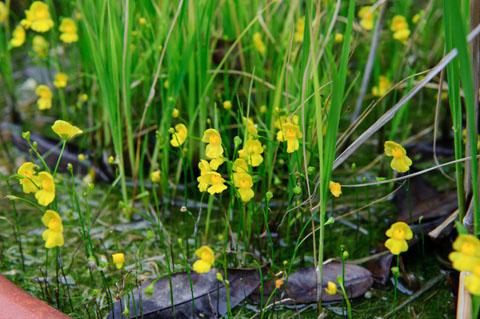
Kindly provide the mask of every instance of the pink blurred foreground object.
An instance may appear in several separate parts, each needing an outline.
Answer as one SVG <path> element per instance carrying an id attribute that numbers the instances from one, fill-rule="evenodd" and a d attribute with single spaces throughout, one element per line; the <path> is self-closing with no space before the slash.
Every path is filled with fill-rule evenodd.
<path id="1" fill-rule="evenodd" d="M 69 317 L 42 301 L 32 296 L 16 286 L 4 277 L 0 276 L 0 319 L 47 319 L 68 319 Z"/>

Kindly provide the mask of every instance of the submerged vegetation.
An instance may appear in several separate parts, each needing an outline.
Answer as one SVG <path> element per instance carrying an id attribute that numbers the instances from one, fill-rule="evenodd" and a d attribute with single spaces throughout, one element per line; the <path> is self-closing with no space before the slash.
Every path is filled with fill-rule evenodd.
<path id="1" fill-rule="evenodd" d="M 2 113 L 0 167 L 0 274 L 73 318 L 166 318 L 234 317 L 239 318 L 395 317 L 453 318 L 455 311 L 477 317 L 480 307 L 480 214 L 478 187 L 478 93 L 479 1 L 447 1 L 209 0 L 121 0 L 16 1 L 0 0 L 0 109 Z"/>

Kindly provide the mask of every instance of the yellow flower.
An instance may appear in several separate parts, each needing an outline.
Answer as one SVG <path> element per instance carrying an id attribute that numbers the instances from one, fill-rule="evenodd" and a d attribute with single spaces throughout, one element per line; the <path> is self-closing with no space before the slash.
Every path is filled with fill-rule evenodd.
<path id="1" fill-rule="evenodd" d="M 147 21 L 144 17 L 140 17 L 138 20 L 138 23 L 141 25 L 145 25 Z"/>
<path id="2" fill-rule="evenodd" d="M 221 137 L 218 131 L 214 129 L 207 129 L 204 133 L 202 138 L 202 142 L 207 143 L 206 150 L 206 156 L 210 159 L 212 159 L 217 158 L 222 156 L 224 150 L 221 144 L 222 142 Z"/>
<path id="3" fill-rule="evenodd" d="M 209 163 L 211 169 L 213 170 L 217 170 L 219 166 L 225 162 L 225 160 L 222 156 L 217 158 L 212 159 Z"/>
<path id="4" fill-rule="evenodd" d="M 401 145 L 392 141 L 386 141 L 384 145 L 384 149 L 385 155 L 393 157 L 390 165 L 392 169 L 397 171 L 401 173 L 407 172 L 412 164 L 411 159 L 407 156 L 406 151 Z"/>
<path id="5" fill-rule="evenodd" d="M 386 232 L 386 236 L 390 238 L 385 242 L 386 249 L 389 249 L 392 254 L 397 255 L 408 250 L 408 245 L 406 241 L 413 238 L 413 234 L 409 226 L 404 222 L 396 222 L 390 226 L 390 228 Z"/>
<path id="6" fill-rule="evenodd" d="M 262 56 L 265 55 L 266 51 L 266 47 L 262 39 L 262 37 L 260 33 L 259 32 L 255 32 L 252 38 L 253 44 L 255 48 Z"/>
<path id="7" fill-rule="evenodd" d="M 52 126 L 52 130 L 62 139 L 64 140 L 68 140 L 72 138 L 83 133 L 83 131 L 79 128 L 66 121 L 60 120 L 56 120 Z"/>
<path id="8" fill-rule="evenodd" d="M 333 196 L 338 198 L 342 193 L 341 184 L 336 182 L 330 181 L 329 184 L 329 189 L 331 193 Z"/>
<path id="9" fill-rule="evenodd" d="M 18 47 L 22 46 L 25 42 L 26 34 L 25 30 L 21 25 L 17 25 L 12 34 L 12 38 L 10 41 L 11 46 L 14 47 Z"/>
<path id="10" fill-rule="evenodd" d="M 260 165 L 263 161 L 263 156 L 261 155 L 264 151 L 264 149 L 260 141 L 255 139 L 250 139 L 248 140 L 247 140 L 243 148 L 238 153 L 240 158 L 244 159 L 248 162 L 247 163 L 254 167 L 256 167 Z"/>
<path id="11" fill-rule="evenodd" d="M 76 24 L 74 20 L 70 18 L 63 18 L 60 25 L 59 29 L 61 33 L 60 38 L 64 43 L 70 43 L 77 42 L 78 40 L 77 28 Z"/>
<path id="12" fill-rule="evenodd" d="M 468 291 L 473 295 L 479 296 L 480 294 L 480 277 L 474 274 L 470 274 L 466 276 L 465 277 L 465 286 Z"/>
<path id="13" fill-rule="evenodd" d="M 116 254 L 112 254 L 112 259 L 113 263 L 116 267 L 118 269 L 122 269 L 125 262 L 125 257 L 124 253 L 114 253 Z"/>
<path id="14" fill-rule="evenodd" d="M 292 153 L 299 149 L 299 140 L 302 136 L 298 122 L 298 117 L 294 117 L 291 119 L 286 117 L 284 120 L 280 119 L 278 123 L 279 129 L 280 129 L 277 133 L 277 140 L 281 142 L 287 141 L 287 153 Z"/>
<path id="15" fill-rule="evenodd" d="M 358 13 L 358 17 L 360 18 L 360 24 L 363 29 L 368 30 L 372 30 L 374 26 L 374 19 L 375 17 L 373 9 L 371 6 L 365 6 L 360 9 Z"/>
<path id="16" fill-rule="evenodd" d="M 232 168 L 234 172 L 248 172 L 248 164 L 245 159 L 239 158 L 234 161 Z"/>
<path id="17" fill-rule="evenodd" d="M 342 33 L 336 33 L 334 37 L 334 41 L 335 43 L 339 43 L 343 42 L 344 36 Z"/>
<path id="18" fill-rule="evenodd" d="M 279 289 L 283 286 L 284 282 L 282 279 L 277 279 L 275 282 L 275 288 L 278 289 Z"/>
<path id="19" fill-rule="evenodd" d="M 330 281 L 328 281 L 327 286 L 324 290 L 329 295 L 335 295 L 337 292 L 337 286 L 334 282 Z"/>
<path id="20" fill-rule="evenodd" d="M 212 265 L 207 262 L 203 260 L 199 259 L 200 260 L 195 261 L 192 267 L 192 268 L 195 272 L 200 274 L 207 273 L 211 270 Z"/>
<path id="21" fill-rule="evenodd" d="M 422 16 L 422 13 L 424 12 L 422 12 L 415 14 L 412 18 L 412 22 L 415 24 L 417 24 Z"/>
<path id="22" fill-rule="evenodd" d="M 233 173 L 233 179 L 234 185 L 237 189 L 242 201 L 246 202 L 250 201 L 253 197 L 254 193 L 252 189 L 253 185 L 253 180 L 250 174 L 249 174 L 245 172 L 237 172 Z"/>
<path id="23" fill-rule="evenodd" d="M 26 15 L 26 19 L 23 19 L 21 23 L 26 28 L 30 28 L 37 32 L 45 32 L 49 30 L 53 27 L 54 23 L 50 16 L 48 5 L 40 1 L 34 1 L 30 6 L 29 10 L 25 11 Z"/>
<path id="24" fill-rule="evenodd" d="M 64 88 L 67 86 L 68 80 L 68 75 L 64 73 L 60 72 L 58 73 L 56 73 L 53 83 L 56 88 Z"/>
<path id="25" fill-rule="evenodd" d="M 404 29 L 394 32 L 393 37 L 394 39 L 399 41 L 403 43 L 406 43 L 411 33 L 409 29 Z"/>
<path id="26" fill-rule="evenodd" d="M 82 153 L 78 154 L 78 160 L 80 161 L 84 161 L 86 159 L 86 155 Z"/>
<path id="27" fill-rule="evenodd" d="M 47 85 L 40 85 L 36 88 L 35 92 L 39 99 L 37 100 L 37 104 L 40 110 L 50 109 L 52 105 L 52 99 L 53 95 L 50 89 Z"/>
<path id="28" fill-rule="evenodd" d="M 25 162 L 18 168 L 17 173 L 17 174 L 21 176 L 19 181 L 22 186 L 23 190 L 23 192 L 27 194 L 36 192 L 39 188 L 37 187 L 35 179 L 36 177 L 36 171 L 38 168 L 38 166 L 31 162 Z"/>
<path id="29" fill-rule="evenodd" d="M 409 36 L 410 36 L 410 32 L 409 27 L 407 21 L 405 17 L 401 15 L 397 15 L 393 17 L 393 18 L 390 25 L 390 29 L 393 33 L 393 38 L 403 43 L 405 43 Z"/>
<path id="30" fill-rule="evenodd" d="M 391 87 L 391 83 L 389 79 L 385 76 L 380 76 L 378 86 L 374 86 L 372 89 L 372 94 L 377 97 L 379 97 L 384 96 Z"/>
<path id="31" fill-rule="evenodd" d="M 152 172 L 151 171 L 150 178 L 153 184 L 154 183 L 159 183 L 161 179 L 161 172 L 160 170 L 156 170 Z"/>
<path id="32" fill-rule="evenodd" d="M 40 205 L 45 206 L 49 205 L 54 200 L 55 196 L 55 185 L 54 180 L 51 174 L 47 172 L 43 171 L 38 174 L 38 178 L 37 178 L 39 189 L 35 192 L 35 197 Z"/>
<path id="33" fill-rule="evenodd" d="M 49 45 L 45 38 L 43 36 L 37 35 L 33 38 L 32 44 L 32 48 L 35 53 L 41 58 L 45 58 L 48 54 Z"/>
<path id="34" fill-rule="evenodd" d="M 249 138 L 258 136 L 258 132 L 256 127 L 252 119 L 250 118 L 242 117 L 242 121 L 244 126 L 245 124 L 248 135 Z"/>
<path id="35" fill-rule="evenodd" d="M 212 195 L 219 193 L 221 193 L 228 188 L 227 187 L 224 183 L 226 183 L 225 182 L 224 178 L 219 173 L 215 172 L 210 172 L 209 175 L 210 180 L 209 181 L 210 186 L 207 191 Z"/>
<path id="36" fill-rule="evenodd" d="M 174 118 L 178 118 L 180 114 L 180 111 L 176 108 L 175 107 L 172 111 L 172 117 Z"/>
<path id="37" fill-rule="evenodd" d="M 183 124 L 177 124 L 174 129 L 175 130 L 171 129 L 172 138 L 171 136 L 170 144 L 174 147 L 180 147 L 185 141 L 187 137 L 188 133 L 187 127 Z"/>
<path id="38" fill-rule="evenodd" d="M 49 249 L 56 247 L 60 247 L 64 245 L 63 228 L 62 221 L 60 215 L 56 212 L 52 210 L 47 210 L 42 218 L 42 223 L 48 228 L 42 233 L 42 237 L 45 242 L 45 247 Z"/>
<path id="39" fill-rule="evenodd" d="M 472 271 L 475 265 L 480 264 L 480 240 L 473 235 L 467 234 L 460 234 L 457 238 L 453 244 L 454 252 L 450 253 L 449 258 L 452 262 L 453 268 L 459 271 Z"/>
<path id="40" fill-rule="evenodd" d="M 203 245 L 195 251 L 195 255 L 199 258 L 207 262 L 212 265 L 214 264 L 215 260 L 215 256 L 213 251 L 209 246 Z"/>
<path id="41" fill-rule="evenodd" d="M 296 23 L 296 30 L 294 36 L 294 41 L 298 43 L 300 43 L 303 41 L 305 26 L 305 17 L 299 17 Z"/>
<path id="42" fill-rule="evenodd" d="M 8 9 L 4 2 L 0 2 L 0 24 L 7 22 L 8 16 Z"/>
<path id="43" fill-rule="evenodd" d="M 227 100 L 223 102 L 223 108 L 226 110 L 230 110 L 232 108 L 232 104 L 231 101 Z"/>

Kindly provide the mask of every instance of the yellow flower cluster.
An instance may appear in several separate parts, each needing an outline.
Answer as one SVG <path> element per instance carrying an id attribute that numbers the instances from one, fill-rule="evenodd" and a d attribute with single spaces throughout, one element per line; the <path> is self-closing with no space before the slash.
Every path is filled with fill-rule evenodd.
<path id="1" fill-rule="evenodd" d="M 294 36 L 294 41 L 298 43 L 299 43 L 303 42 L 305 26 L 305 17 L 300 17 L 296 22 L 296 28 Z"/>
<path id="2" fill-rule="evenodd" d="M 393 17 L 393 18 L 390 25 L 390 29 L 393 33 L 393 38 L 398 41 L 405 44 L 409 37 L 411 32 L 410 31 L 409 26 L 405 17 L 401 15 L 397 15 Z"/>
<path id="3" fill-rule="evenodd" d="M 246 127 L 247 133 L 247 139 L 242 149 L 238 153 L 240 158 L 245 160 L 247 163 L 253 167 L 257 167 L 263 162 L 263 158 L 262 153 L 265 151 L 261 143 L 258 139 L 258 133 L 254 123 L 250 118 L 243 118 L 243 122 Z"/>
<path id="4" fill-rule="evenodd" d="M 64 43 L 70 43 L 77 42 L 78 40 L 77 28 L 76 24 L 74 20 L 70 18 L 63 18 L 60 25 L 59 29 L 61 33 L 60 38 Z"/>
<path id="5" fill-rule="evenodd" d="M 292 153 L 299 149 L 299 140 L 302 136 L 302 134 L 298 122 L 298 117 L 299 116 L 295 115 L 291 117 L 282 116 L 275 121 L 275 127 L 279 130 L 277 133 L 277 140 L 281 142 L 287 142 L 287 153 Z"/>
<path id="6" fill-rule="evenodd" d="M 372 30 L 374 26 L 375 15 L 374 12 L 373 8 L 370 6 L 365 6 L 360 9 L 358 13 L 358 17 L 360 18 L 360 24 L 363 29 L 368 30 Z"/>
<path id="7" fill-rule="evenodd" d="M 64 245 L 63 226 L 62 220 L 59 214 L 55 211 L 51 210 L 47 210 L 42 218 L 42 223 L 48 228 L 42 233 L 42 237 L 45 242 L 45 248 L 49 249 L 56 247 L 60 247 Z"/>
<path id="8" fill-rule="evenodd" d="M 170 128 L 171 138 L 170 142 L 171 146 L 179 148 L 185 141 L 188 135 L 188 131 L 187 127 L 183 124 L 177 124 L 174 128 Z"/>
<path id="9" fill-rule="evenodd" d="M 247 202 L 251 200 L 254 196 L 254 192 L 252 188 L 253 186 L 253 178 L 249 173 L 249 169 L 248 164 L 246 160 L 242 158 L 237 158 L 233 164 L 233 181 L 236 188 L 240 197 L 243 202 Z"/>
<path id="10" fill-rule="evenodd" d="M 386 232 L 386 236 L 390 238 L 385 242 L 385 246 L 392 254 L 397 255 L 408 250 L 408 246 L 407 241 L 413 238 L 413 233 L 408 225 L 404 222 L 396 222 L 390 226 L 390 228 Z"/>
<path id="11" fill-rule="evenodd" d="M 197 261 L 195 261 L 192 267 L 194 271 L 200 274 L 207 273 L 209 272 L 214 264 L 215 260 L 215 256 L 213 250 L 208 246 L 204 245 L 199 248 L 195 251 L 195 255 L 199 258 Z"/>
<path id="12" fill-rule="evenodd" d="M 23 192 L 27 194 L 34 193 L 37 201 L 39 205 L 45 206 L 49 205 L 54 200 L 55 196 L 55 185 L 53 177 L 51 174 L 45 171 L 38 172 L 38 166 L 31 162 L 25 162 L 18 168 L 17 173 L 19 177 L 19 181 L 22 186 Z"/>
<path id="13" fill-rule="evenodd" d="M 228 188 L 225 184 L 225 180 L 220 173 L 217 172 L 213 169 L 208 161 L 202 159 L 198 166 L 200 170 L 200 175 L 197 179 L 198 183 L 198 187 L 201 192 L 209 191 L 207 192 L 212 195 L 221 193 Z"/>
<path id="14" fill-rule="evenodd" d="M 48 5 L 46 3 L 39 1 L 34 1 L 31 5 L 29 9 L 25 12 L 26 18 L 21 21 L 22 26 L 26 29 L 30 28 L 35 31 L 43 33 L 49 31 L 54 25 L 54 23 L 50 16 Z"/>
<path id="15" fill-rule="evenodd" d="M 407 155 L 406 150 L 399 144 L 392 141 L 386 141 L 384 144 L 384 149 L 385 155 L 393 157 L 390 165 L 392 169 L 398 172 L 402 173 L 407 172 L 412 164 L 411 159 Z"/>
<path id="16" fill-rule="evenodd" d="M 473 235 L 467 234 L 460 234 L 453 244 L 454 252 L 450 253 L 449 258 L 452 262 L 453 268 L 459 271 L 470 272 L 465 278 L 465 287 L 472 295 L 480 295 L 480 240 Z"/>
<path id="17" fill-rule="evenodd" d="M 36 87 L 35 93 L 38 97 L 37 104 L 39 109 L 41 110 L 50 109 L 52 105 L 52 102 L 53 94 L 49 87 L 46 85 L 40 85 Z"/>
<path id="18" fill-rule="evenodd" d="M 263 56 L 266 54 L 266 47 L 262 39 L 262 37 L 260 33 L 259 32 L 255 32 L 252 38 L 253 44 L 256 50 Z"/>
<path id="19" fill-rule="evenodd" d="M 385 76 L 380 76 L 378 85 L 373 87 L 372 90 L 372 92 L 373 96 L 377 97 L 381 97 L 384 96 L 391 87 L 392 85 L 389 79 Z"/>

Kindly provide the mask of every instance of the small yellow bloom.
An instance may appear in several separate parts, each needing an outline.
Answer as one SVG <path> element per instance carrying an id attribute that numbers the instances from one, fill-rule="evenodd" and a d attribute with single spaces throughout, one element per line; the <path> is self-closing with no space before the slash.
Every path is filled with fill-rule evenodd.
<path id="1" fill-rule="evenodd" d="M 43 171 L 38 174 L 37 182 L 38 181 L 39 190 L 36 190 L 35 197 L 40 205 L 45 206 L 49 205 L 54 200 L 55 196 L 55 185 L 53 177 L 50 173 Z"/>
<path id="2" fill-rule="evenodd" d="M 223 164 L 225 162 L 225 158 L 221 156 L 221 157 L 216 158 L 212 159 L 209 163 L 211 169 L 213 170 L 217 170 L 221 164 Z"/>
<path id="3" fill-rule="evenodd" d="M 206 150 L 206 156 L 210 159 L 221 157 L 224 151 L 222 146 L 221 144 L 222 142 L 221 137 L 218 131 L 214 129 L 207 129 L 204 133 L 202 138 L 202 142 L 207 143 Z"/>
<path id="4" fill-rule="evenodd" d="M 405 43 L 408 39 L 410 35 L 410 33 L 409 26 L 405 17 L 401 15 L 397 15 L 393 17 L 393 18 L 390 25 L 390 29 L 393 33 L 393 38 L 403 43 Z"/>
<path id="5" fill-rule="evenodd" d="M 467 274 L 469 275 L 465 276 L 465 286 L 467 290 L 468 291 L 473 295 L 479 296 L 480 294 L 480 276 L 478 276 L 474 274 Z"/>
<path id="6" fill-rule="evenodd" d="M 60 38 L 64 43 L 71 43 L 76 42 L 78 41 L 77 26 L 74 20 L 70 18 L 63 18 L 60 25 L 59 29 L 61 33 Z"/>
<path id="7" fill-rule="evenodd" d="M 234 186 L 236 187 L 241 199 L 243 202 L 247 202 L 251 200 L 254 196 L 254 193 L 252 189 L 253 185 L 253 180 L 250 174 L 249 174 L 245 172 L 234 172 L 233 175 Z"/>
<path id="8" fill-rule="evenodd" d="M 113 155 L 110 155 L 108 158 L 108 162 L 111 166 L 112 165 L 115 163 L 116 159 Z"/>
<path id="9" fill-rule="evenodd" d="M 145 25 L 147 21 L 145 18 L 141 17 L 138 19 L 138 23 L 141 25 Z"/>
<path id="10" fill-rule="evenodd" d="M 65 140 L 69 140 L 83 133 L 83 131 L 79 128 L 66 121 L 60 120 L 56 120 L 52 126 L 52 130 L 62 139 Z"/>
<path id="11" fill-rule="evenodd" d="M 253 192 L 252 188 L 238 188 L 237 190 L 240 196 L 240 199 L 245 203 L 250 201 L 254 196 L 254 190 Z"/>
<path id="12" fill-rule="evenodd" d="M 389 79 L 385 76 L 380 76 L 378 86 L 374 86 L 372 89 L 372 94 L 377 97 L 381 97 L 384 96 L 391 87 L 392 85 Z"/>
<path id="13" fill-rule="evenodd" d="M 4 24 L 8 19 L 8 9 L 4 2 L 0 2 L 0 24 Z"/>
<path id="14" fill-rule="evenodd" d="M 259 32 L 255 32 L 252 38 L 253 44 L 256 50 L 263 56 L 265 55 L 266 51 L 266 47 L 262 39 L 262 37 L 260 33 Z"/>
<path id="15" fill-rule="evenodd" d="M 291 118 L 281 118 L 276 122 L 276 126 L 280 129 L 277 133 L 277 140 L 281 142 L 287 142 L 287 153 L 292 153 L 299 149 L 299 140 L 302 136 L 298 122 L 298 117 Z"/>
<path id="16" fill-rule="evenodd" d="M 242 117 L 242 121 L 244 126 L 245 124 L 248 135 L 247 134 L 248 138 L 254 138 L 258 136 L 258 131 L 255 124 L 251 118 Z"/>
<path id="17" fill-rule="evenodd" d="M 453 268 L 459 271 L 473 271 L 475 265 L 480 264 L 480 240 L 473 235 L 467 234 L 461 234 L 456 239 L 453 244 L 454 252 L 450 253 L 449 258 L 452 262 Z"/>
<path id="18" fill-rule="evenodd" d="M 231 101 L 227 100 L 222 103 L 223 104 L 223 108 L 226 110 L 230 110 L 232 107 L 232 105 Z"/>
<path id="19" fill-rule="evenodd" d="M 47 4 L 43 2 L 39 1 L 34 1 L 30 6 L 29 10 L 25 11 L 27 17 L 21 21 L 22 25 L 26 28 L 30 28 L 37 32 L 46 32 L 51 29 L 54 25 L 53 21 L 50 17 L 49 9 Z"/>
<path id="20" fill-rule="evenodd" d="M 207 262 L 212 265 L 214 264 L 215 260 L 215 256 L 213 250 L 208 246 L 206 244 L 195 250 L 195 255 L 199 258 Z"/>
<path id="21" fill-rule="evenodd" d="M 46 39 L 43 36 L 39 35 L 35 35 L 33 39 L 32 44 L 32 48 L 35 53 L 41 58 L 43 58 L 47 57 L 49 48 L 49 44 Z"/>
<path id="22" fill-rule="evenodd" d="M 159 183 L 161 180 L 161 172 L 160 170 L 156 170 L 152 172 L 151 171 L 150 178 L 153 184 L 154 183 Z"/>
<path id="23" fill-rule="evenodd" d="M 42 233 L 42 237 L 45 242 L 45 247 L 48 249 L 56 247 L 60 247 L 64 245 L 63 228 L 62 221 L 60 215 L 56 212 L 52 210 L 47 210 L 42 218 L 42 223 L 48 228 Z"/>
<path id="24" fill-rule="evenodd" d="M 26 35 L 25 29 L 20 25 L 17 25 L 12 34 L 12 38 L 10 41 L 11 46 L 14 47 L 19 47 L 21 46 L 25 43 Z"/>
<path id="25" fill-rule="evenodd" d="M 422 16 L 422 12 L 416 14 L 412 17 L 412 21 L 415 25 L 416 24 L 420 21 L 420 19 Z"/>
<path id="26" fill-rule="evenodd" d="M 255 139 L 248 139 L 243 148 L 238 153 L 240 158 L 244 159 L 248 162 L 247 163 L 254 167 L 256 167 L 260 165 L 263 161 L 263 156 L 261 155 L 264 151 L 264 149 L 260 141 Z"/>
<path id="27" fill-rule="evenodd" d="M 374 26 L 374 22 L 375 16 L 373 8 L 370 6 L 365 6 L 360 9 L 358 13 L 358 17 L 360 18 L 360 24 L 363 29 L 368 30 L 372 30 Z"/>
<path id="28" fill-rule="evenodd" d="M 406 151 L 401 145 L 392 141 L 386 141 L 384 145 L 384 149 L 385 155 L 393 157 L 390 165 L 392 169 L 401 173 L 407 172 L 412 164 L 411 159 L 407 156 Z"/>
<path id="29" fill-rule="evenodd" d="M 40 110 L 50 109 L 52 105 L 52 99 L 53 95 L 50 89 L 47 85 L 40 85 L 36 88 L 35 92 L 38 97 L 37 104 Z"/>
<path id="30" fill-rule="evenodd" d="M 77 155 L 79 161 L 83 161 L 86 160 L 86 155 L 82 153 L 80 153 L 79 155 L 78 153 L 78 157 Z"/>
<path id="31" fill-rule="evenodd" d="M 68 75 L 62 72 L 58 72 L 60 73 L 56 73 L 53 83 L 56 88 L 64 88 L 67 86 L 68 80 Z"/>
<path id="32" fill-rule="evenodd" d="M 330 281 L 328 281 L 327 286 L 324 290 L 329 295 L 335 295 L 337 292 L 337 286 L 334 282 Z"/>
<path id="33" fill-rule="evenodd" d="M 248 173 L 248 164 L 246 160 L 242 158 L 239 158 L 234 161 L 232 168 L 234 172 L 241 172 Z"/>
<path id="34" fill-rule="evenodd" d="M 305 17 L 299 17 L 296 23 L 296 30 L 294 36 L 294 41 L 298 43 L 304 42 L 303 41 L 305 26 Z"/>
<path id="35" fill-rule="evenodd" d="M 336 33 L 334 37 L 334 41 L 335 43 L 339 43 L 343 42 L 344 36 L 342 33 Z"/>
<path id="36" fill-rule="evenodd" d="M 215 172 L 211 172 L 209 173 L 210 181 L 210 186 L 207 191 L 212 195 L 220 193 L 227 189 L 227 186 L 224 184 L 225 182 L 224 178 L 219 173 Z"/>
<path id="37" fill-rule="evenodd" d="M 180 111 L 176 108 L 175 107 L 172 111 L 172 117 L 174 118 L 178 118 L 180 114 Z"/>
<path id="38" fill-rule="evenodd" d="M 390 226 L 390 228 L 386 232 L 386 236 L 390 238 L 385 242 L 386 249 L 389 249 L 392 254 L 397 255 L 408 250 L 408 245 L 406 241 L 413 238 L 413 233 L 408 225 L 404 222 L 396 222 Z"/>
<path id="39" fill-rule="evenodd" d="M 275 282 L 275 288 L 278 289 L 279 289 L 283 286 L 284 282 L 282 279 L 277 279 Z"/>
<path id="40" fill-rule="evenodd" d="M 179 147 L 184 143 L 186 139 L 188 134 L 188 130 L 186 126 L 183 124 L 177 124 L 172 132 L 170 143 L 173 147 Z"/>
<path id="41" fill-rule="evenodd" d="M 330 181 L 329 184 L 329 189 L 331 193 L 333 196 L 338 198 L 342 193 L 342 191 L 341 184 L 337 182 Z"/>
<path id="42" fill-rule="evenodd" d="M 192 268 L 195 272 L 200 274 L 207 273 L 211 270 L 212 266 L 212 265 L 205 261 L 201 259 L 195 261 L 192 267 Z"/>
<path id="43" fill-rule="evenodd" d="M 39 188 L 36 184 L 35 177 L 36 179 L 36 171 L 38 168 L 38 166 L 31 162 L 25 162 L 18 168 L 17 173 L 20 177 L 19 181 L 22 186 L 23 190 L 23 192 L 27 194 L 36 192 Z"/>
<path id="44" fill-rule="evenodd" d="M 112 254 L 112 257 L 113 263 L 116 267 L 118 269 L 122 269 L 125 262 L 125 257 L 124 253 L 114 253 L 116 254 Z"/>
<path id="45" fill-rule="evenodd" d="M 394 32 L 393 37 L 396 40 L 405 44 L 409 37 L 411 32 L 410 31 L 409 29 L 404 29 Z"/>

